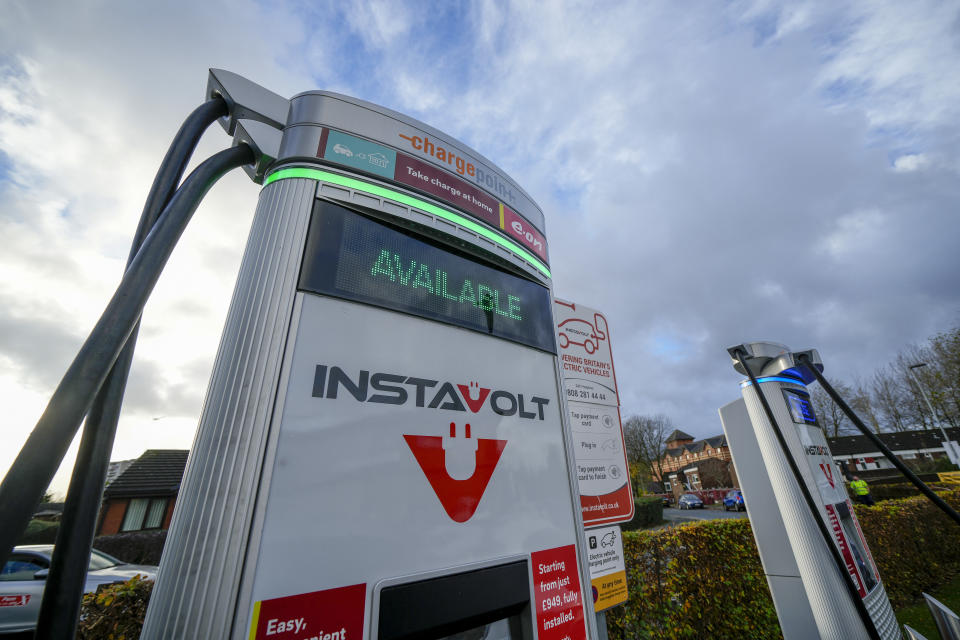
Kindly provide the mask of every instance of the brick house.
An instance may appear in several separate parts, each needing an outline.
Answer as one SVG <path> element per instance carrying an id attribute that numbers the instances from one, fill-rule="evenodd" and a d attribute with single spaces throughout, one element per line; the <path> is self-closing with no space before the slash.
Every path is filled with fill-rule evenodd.
<path id="1" fill-rule="evenodd" d="M 867 479 L 891 476 L 899 477 L 900 474 L 867 437 L 862 435 L 827 437 L 828 445 L 834 459 L 847 473 L 861 475 Z M 946 457 L 942 434 L 939 429 L 879 433 L 878 437 L 901 461 L 908 464 L 936 460 Z M 945 429 L 950 440 L 956 441 L 960 440 L 960 428 L 950 427 Z"/>
<path id="2" fill-rule="evenodd" d="M 724 434 L 700 440 L 678 429 L 668 435 L 662 465 L 662 476 L 654 478 L 663 483 L 666 490 L 672 492 L 683 491 L 685 487 L 695 490 L 736 486 L 737 481 L 731 455 Z"/>
<path id="3" fill-rule="evenodd" d="M 147 450 L 105 488 L 97 535 L 109 535 L 122 532 L 164 529 L 168 528 L 183 475 L 189 451 L 185 450 Z"/>

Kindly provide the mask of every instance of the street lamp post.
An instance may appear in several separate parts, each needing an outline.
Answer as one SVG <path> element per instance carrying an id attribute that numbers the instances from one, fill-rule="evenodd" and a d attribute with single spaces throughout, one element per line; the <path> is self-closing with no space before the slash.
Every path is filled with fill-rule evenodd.
<path id="1" fill-rule="evenodd" d="M 955 464 L 960 464 L 956 457 L 956 453 L 952 450 L 950 441 L 948 436 L 936 414 L 931 401 L 914 370 L 928 365 L 922 362 L 908 366 L 908 371 L 913 379 L 926 403 L 930 411 L 935 426 L 940 430 L 943 437 L 944 448 L 951 462 Z"/>

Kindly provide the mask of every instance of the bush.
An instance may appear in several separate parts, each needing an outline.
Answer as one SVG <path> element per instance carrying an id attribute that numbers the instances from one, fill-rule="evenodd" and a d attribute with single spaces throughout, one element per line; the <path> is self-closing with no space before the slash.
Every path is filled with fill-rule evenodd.
<path id="1" fill-rule="evenodd" d="M 920 491 L 912 484 L 908 482 L 899 482 L 901 483 L 879 484 L 871 484 L 870 489 L 871 495 L 876 501 L 894 499 L 900 499 L 914 497 L 921 495 Z M 933 490 L 943 490 L 943 486 L 933 486 Z"/>
<path id="2" fill-rule="evenodd" d="M 608 634 L 611 640 L 636 640 L 647 638 L 780 638 L 780 629 L 749 524 L 746 519 L 710 521 L 653 532 L 627 532 L 623 536 L 630 601 L 624 605 L 607 611 Z"/>
<path id="3" fill-rule="evenodd" d="M 100 585 L 95 593 L 87 593 L 83 597 L 76 638 L 83 640 L 88 640 L 109 638 L 115 640 L 134 639 L 139 638 L 154 581 L 142 579 L 139 575 L 125 582 Z"/>
<path id="4" fill-rule="evenodd" d="M 707 521 L 654 532 L 625 532 L 623 538 L 630 600 L 625 605 L 607 611 L 608 633 L 611 640 L 631 640 L 645 638 L 780 638 L 780 629 L 748 519 Z M 919 599 L 922 591 L 935 590 L 960 572 L 960 528 L 924 497 L 882 502 L 874 507 L 855 505 L 855 511 L 893 607 L 898 609 Z M 960 508 L 960 489 L 939 494 L 954 508 Z"/>
<path id="5" fill-rule="evenodd" d="M 34 544 L 54 544 L 60 523 L 41 520 L 33 519 L 28 524 L 26 529 L 15 544 L 21 545 Z"/>
<path id="6" fill-rule="evenodd" d="M 167 533 L 166 529 L 159 531 L 139 531 L 96 537 L 93 543 L 93 547 L 128 563 L 137 564 L 158 565 L 162 553 Z"/>
<path id="7" fill-rule="evenodd" d="M 855 511 L 891 602 L 895 608 L 909 604 L 921 597 L 921 592 L 935 589 L 960 572 L 960 530 L 955 522 L 929 501 L 925 496 L 899 500 L 884 501 L 872 507 L 855 504 Z M 960 509 L 960 490 L 938 493 L 953 509 Z"/>
<path id="8" fill-rule="evenodd" d="M 639 529 L 660 524 L 663 520 L 663 505 L 661 497 L 639 497 L 634 500 L 635 509 L 635 513 L 634 517 L 631 521 L 621 524 L 621 529 L 626 531 Z"/>

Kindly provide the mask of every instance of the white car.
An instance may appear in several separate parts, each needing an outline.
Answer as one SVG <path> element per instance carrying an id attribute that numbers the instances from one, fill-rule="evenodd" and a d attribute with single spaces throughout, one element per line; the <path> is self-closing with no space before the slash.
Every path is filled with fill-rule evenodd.
<path id="1" fill-rule="evenodd" d="M 25 545 L 15 547 L 0 574 L 0 634 L 33 630 L 37 624 L 43 592 L 53 550 L 53 545 Z M 155 579 L 158 567 L 150 565 L 138 565 L 126 564 L 115 558 L 94 549 L 91 555 L 84 592 L 95 592 L 99 585 L 125 581 L 138 574 L 149 579 Z"/>

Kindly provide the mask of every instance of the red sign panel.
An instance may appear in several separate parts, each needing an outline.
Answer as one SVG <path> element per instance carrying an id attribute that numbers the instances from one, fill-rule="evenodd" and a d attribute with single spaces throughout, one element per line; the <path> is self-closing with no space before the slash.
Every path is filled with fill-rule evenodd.
<path id="1" fill-rule="evenodd" d="M 11 607 L 26 606 L 30 599 L 30 594 L 17 594 L 15 595 L 0 595 L 0 607 Z"/>
<path id="2" fill-rule="evenodd" d="M 577 558 L 574 545 L 531 553 L 531 559 L 537 628 L 539 640 L 586 640 L 586 633 L 584 623 L 582 597 L 577 569 Z"/>
<path id="3" fill-rule="evenodd" d="M 858 570 L 835 509 L 833 505 L 825 505 L 828 515 L 831 527 L 845 564 L 856 585 L 861 598 L 866 597 L 867 591 Z"/>
<path id="4" fill-rule="evenodd" d="M 530 223 L 509 208 L 505 205 L 500 205 L 502 214 L 500 221 L 500 228 L 507 232 L 507 235 L 529 248 L 546 263 L 546 241 L 543 235 Z"/>
<path id="5" fill-rule="evenodd" d="M 629 483 L 610 493 L 598 496 L 587 496 L 581 495 L 580 502 L 585 526 L 594 526 L 598 524 L 627 521 L 632 520 L 634 514 L 632 490 Z M 578 472 L 582 467 L 578 466 Z"/>
<path id="6" fill-rule="evenodd" d="M 251 639 L 256 640 L 308 640 L 312 638 L 321 638 L 325 640 L 361 640 L 364 626 L 366 584 L 349 586 L 266 600 L 256 603 L 253 614 Z"/>
<path id="7" fill-rule="evenodd" d="M 470 185 L 464 181 L 415 158 L 398 153 L 396 162 L 395 179 L 399 182 L 418 188 L 445 201 L 452 203 L 491 225 L 498 226 L 499 220 L 499 202 L 482 191 Z"/>

